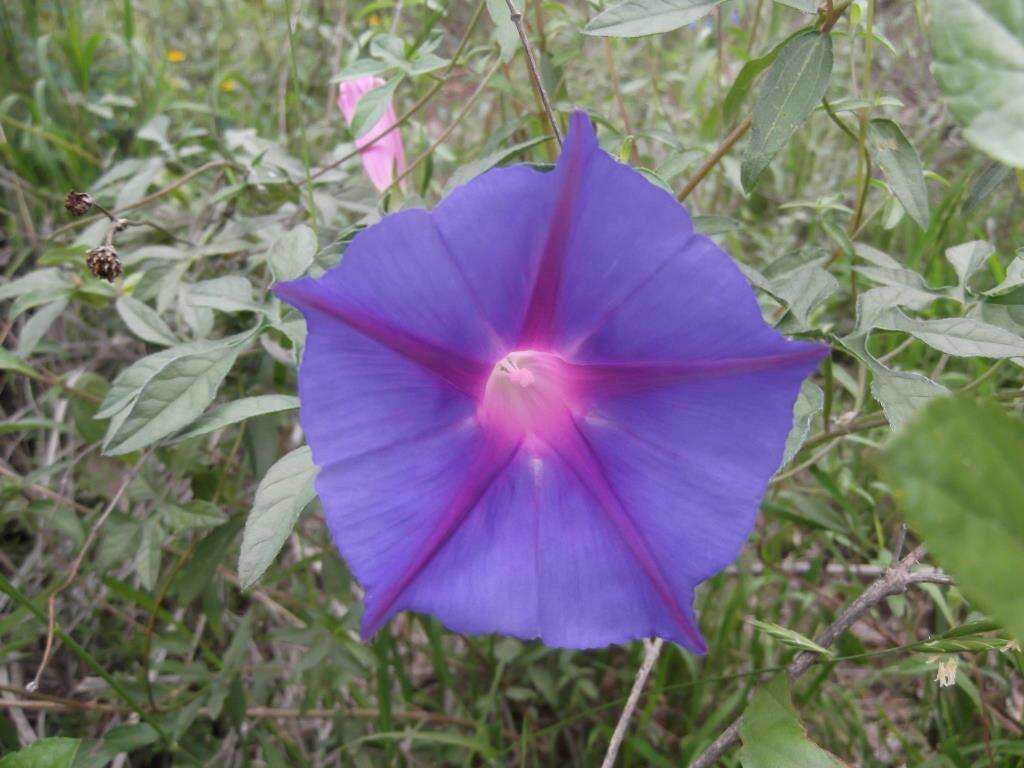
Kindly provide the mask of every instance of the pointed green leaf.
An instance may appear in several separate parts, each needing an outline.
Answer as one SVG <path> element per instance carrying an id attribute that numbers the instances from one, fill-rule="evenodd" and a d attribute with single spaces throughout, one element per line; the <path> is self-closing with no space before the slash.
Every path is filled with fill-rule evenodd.
<path id="1" fill-rule="evenodd" d="M 516 52 L 520 44 L 518 33 L 512 20 L 506 0 L 486 0 L 487 10 L 495 28 L 495 35 L 498 42 L 502 60 L 508 62 Z"/>
<path id="2" fill-rule="evenodd" d="M 238 568 L 241 587 L 245 589 L 257 581 L 277 555 L 290 534 L 300 514 L 315 496 L 314 481 L 317 469 L 313 463 L 310 449 L 304 446 L 288 453 L 271 466 L 257 488 L 253 507 L 245 524 Z"/>
<path id="3" fill-rule="evenodd" d="M 887 119 L 877 118 L 870 121 L 867 136 L 872 156 L 888 181 L 896 197 L 906 211 L 922 229 L 927 229 L 930 221 L 930 209 L 921 160 L 916 150 L 896 123 Z"/>
<path id="4" fill-rule="evenodd" d="M 958 277 L 958 290 L 960 301 L 964 300 L 968 283 L 973 275 L 982 268 L 996 250 L 990 243 L 983 241 L 973 241 L 947 249 L 945 254 L 946 258 L 953 267 Z"/>
<path id="5" fill-rule="evenodd" d="M 599 36 L 634 37 L 668 32 L 699 20 L 708 14 L 725 0 L 625 0 L 610 7 L 591 20 L 583 30 L 584 34 Z"/>
<path id="6" fill-rule="evenodd" d="M 130 331 L 142 340 L 163 346 L 174 346 L 179 342 L 171 330 L 156 311 L 144 303 L 126 295 L 118 299 L 115 306 L 118 313 Z"/>
<path id="7" fill-rule="evenodd" d="M 984 292 L 984 295 L 992 297 L 1005 295 L 1024 285 L 1024 249 L 1021 249 L 1007 268 L 1005 276 L 1002 282 L 994 288 Z"/>
<path id="8" fill-rule="evenodd" d="M 280 236 L 272 245 L 268 252 L 268 259 L 272 274 L 275 282 L 294 280 L 304 275 L 314 262 L 318 247 L 316 235 L 308 226 L 300 225 Z"/>
<path id="9" fill-rule="evenodd" d="M 241 347 L 236 346 L 215 345 L 211 348 L 174 358 L 159 366 L 141 388 L 124 413 L 124 418 L 111 421 L 104 446 L 104 454 L 117 455 L 143 448 L 171 434 L 189 424 L 198 417 L 214 398 L 223 380 L 233 365 Z"/>
<path id="10" fill-rule="evenodd" d="M 279 395 L 263 395 L 243 398 L 227 403 L 204 415 L 193 423 L 189 429 L 174 438 L 174 443 L 207 434 L 223 427 L 266 414 L 295 409 L 299 407 L 299 399 L 293 396 Z"/>
<path id="11" fill-rule="evenodd" d="M 39 740 L 22 749 L 7 754 L 0 761 L 0 768 L 71 768 L 75 761 L 81 742 L 77 739 L 58 737 L 52 737 Z"/>
<path id="12" fill-rule="evenodd" d="M 395 77 L 381 86 L 365 93 L 359 100 L 350 127 L 352 134 L 356 139 L 361 138 L 373 128 L 384 114 L 390 104 L 395 91 L 401 81 L 402 77 Z"/>
<path id="13" fill-rule="evenodd" d="M 822 412 L 824 405 L 824 393 L 821 388 L 809 381 L 804 381 L 802 385 L 793 409 L 793 424 L 785 444 L 784 455 L 780 465 L 780 469 L 788 464 L 798 452 L 809 435 L 812 423 L 815 417 Z"/>
<path id="14" fill-rule="evenodd" d="M 741 179 L 744 189 L 751 191 L 772 159 L 785 145 L 796 130 L 813 111 L 824 95 L 831 76 L 833 57 L 831 38 L 811 30 L 795 36 L 786 43 L 768 72 L 753 109 L 751 137 L 744 153 L 741 168 Z"/>
<path id="15" fill-rule="evenodd" d="M 787 678 L 782 674 L 758 690 L 748 705 L 743 717 L 740 732 L 743 745 L 739 757 L 743 768 L 840 768 L 844 765 L 833 756 L 810 741 L 792 705 Z"/>
<path id="16" fill-rule="evenodd" d="M 816 643 L 809 638 L 795 631 L 774 623 L 752 619 L 748 622 L 768 635 L 789 646 L 805 651 L 827 656 L 831 656 L 832 652 Z"/>
<path id="17" fill-rule="evenodd" d="M 964 317 L 923 320 L 909 317 L 899 310 L 894 309 L 879 318 L 876 327 L 889 330 L 906 332 L 939 351 L 952 356 L 1002 358 L 1024 356 L 1024 338 L 1002 328 L 971 318 Z"/>

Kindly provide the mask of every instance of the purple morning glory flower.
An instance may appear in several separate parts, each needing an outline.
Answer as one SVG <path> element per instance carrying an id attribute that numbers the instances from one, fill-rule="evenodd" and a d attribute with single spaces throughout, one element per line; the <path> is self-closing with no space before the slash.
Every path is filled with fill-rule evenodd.
<path id="1" fill-rule="evenodd" d="M 576 112 L 556 168 L 547 174 L 521 165 L 491 170 L 453 192 L 432 211 L 408 210 L 391 215 L 356 236 L 340 264 L 317 279 L 306 278 L 276 286 L 276 293 L 305 313 L 309 334 L 299 374 L 301 421 L 319 471 L 317 487 L 334 541 L 367 593 L 361 631 L 367 638 L 400 609 L 431 613 L 453 630 L 470 633 L 496 632 L 581 649 L 658 634 L 698 652 L 705 650 L 692 607 L 694 588 L 732 561 L 749 533 L 768 480 L 780 462 L 799 386 L 825 353 L 820 345 L 788 341 L 763 322 L 754 294 L 731 259 L 709 239 L 694 232 L 688 213 L 668 194 L 601 151 L 586 114 Z"/>

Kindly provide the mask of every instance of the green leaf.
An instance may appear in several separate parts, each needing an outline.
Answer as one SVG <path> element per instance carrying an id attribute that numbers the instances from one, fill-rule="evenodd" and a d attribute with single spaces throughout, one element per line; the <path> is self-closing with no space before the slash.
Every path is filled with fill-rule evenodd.
<path id="1" fill-rule="evenodd" d="M 793 409 L 793 423 L 785 444 L 784 455 L 780 466 L 780 470 L 790 462 L 800 449 L 808 437 L 814 418 L 821 413 L 824 407 L 824 393 L 822 389 L 809 381 L 805 380 L 802 385 Z"/>
<path id="2" fill-rule="evenodd" d="M 0 760 L 0 768 L 70 768 L 73 764 L 81 743 L 78 739 L 54 737 L 39 740 L 16 752 L 9 753 Z"/>
<path id="3" fill-rule="evenodd" d="M 929 37 L 932 54 L 932 70 L 953 115 L 965 126 L 964 137 L 977 148 L 1003 163 L 1020 168 L 1024 167 L 1024 77 L 1024 23 L 1019 0 L 943 0 L 932 3 L 933 11 Z"/>
<path id="4" fill-rule="evenodd" d="M 740 223 L 734 219 L 725 216 L 711 215 L 693 215 L 692 220 L 693 226 L 696 231 L 704 235 L 713 236 L 724 234 L 735 231 L 740 230 L 742 227 Z"/>
<path id="5" fill-rule="evenodd" d="M 445 196 L 457 187 L 466 183 L 472 179 L 511 157 L 525 150 L 551 139 L 551 135 L 541 135 L 507 147 L 503 147 L 483 157 L 460 166 L 452 175 L 445 186 Z M 504 0 L 500 1 L 504 4 Z"/>
<path id="6" fill-rule="evenodd" d="M 741 167 L 741 181 L 745 190 L 751 191 L 772 159 L 819 103 L 824 95 L 831 76 L 833 57 L 831 38 L 809 30 L 793 37 L 786 43 L 769 70 L 754 106 L 751 138 L 744 152 Z"/>
<path id="7" fill-rule="evenodd" d="M 805 636 L 795 631 L 774 623 L 751 619 L 748 622 L 763 632 L 785 644 L 800 650 L 828 656 L 832 655 L 831 651 L 821 646 Z"/>
<path id="8" fill-rule="evenodd" d="M 63 299 L 46 304 L 32 315 L 24 324 L 18 339 L 16 350 L 18 356 L 27 359 L 32 355 L 39 343 L 56 320 L 63 314 L 69 302 Z"/>
<path id="9" fill-rule="evenodd" d="M 227 403 L 204 415 L 192 424 L 188 430 L 175 437 L 173 443 L 207 434 L 223 427 L 266 414 L 295 409 L 299 407 L 299 399 L 293 396 L 279 395 L 264 395 L 243 398 Z"/>
<path id="10" fill-rule="evenodd" d="M 144 589 L 151 592 L 156 585 L 159 574 L 163 543 L 163 529 L 155 518 L 150 518 L 143 523 L 141 540 L 134 561 L 135 570 Z"/>
<path id="11" fill-rule="evenodd" d="M 959 357 L 978 357 L 1001 358 L 1024 356 L 1024 338 L 1002 328 L 971 318 L 964 317 L 923 320 L 909 317 L 899 310 L 894 309 L 878 318 L 876 328 L 905 332 L 943 353 Z"/>
<path id="12" fill-rule="evenodd" d="M 1005 295 L 1024 285 L 1024 249 L 1021 249 L 1007 268 L 1005 276 L 1003 280 L 1000 284 L 989 290 L 984 292 L 984 295 L 992 297 Z"/>
<path id="13" fill-rule="evenodd" d="M 46 268 L 31 272 L 23 276 L 0 285 L 0 301 L 18 297 L 24 294 L 56 289 L 70 291 L 72 286 L 65 272 L 54 268 Z"/>
<path id="14" fill-rule="evenodd" d="M 128 406 L 122 419 L 112 420 L 105 439 L 104 450 L 105 455 L 119 455 L 143 448 L 185 427 L 198 417 L 214 398 L 223 380 L 233 365 L 241 347 L 221 343 L 160 361 Z M 115 381 L 105 403 L 118 385 Z"/>
<path id="15" fill-rule="evenodd" d="M 248 279 L 239 275 L 229 275 L 199 282 L 187 287 L 187 302 L 194 307 L 204 307 L 225 312 L 239 312 L 243 311 L 260 312 L 264 310 L 253 301 L 253 287 Z"/>
<path id="16" fill-rule="evenodd" d="M 873 371 L 871 390 L 872 394 L 882 407 L 886 418 L 894 430 L 901 430 L 913 419 L 914 415 L 932 400 L 949 394 L 949 390 L 921 374 L 913 372 L 894 371 L 879 365 Z"/>
<path id="17" fill-rule="evenodd" d="M 973 241 L 946 249 L 945 256 L 953 267 L 958 277 L 958 295 L 960 302 L 964 301 L 968 283 L 973 275 L 984 266 L 995 251 L 994 247 L 989 243 L 984 241 Z"/>
<path id="18" fill-rule="evenodd" d="M 118 313 L 130 331 L 142 340 L 163 346 L 173 346 L 179 343 L 171 330 L 155 310 L 146 304 L 128 296 L 120 296 L 115 305 Z"/>
<path id="19" fill-rule="evenodd" d="M 962 210 L 964 216 L 968 216 L 974 212 L 994 190 L 1013 175 L 1012 169 L 1002 164 L 993 162 L 976 179 L 964 202 Z"/>
<path id="20" fill-rule="evenodd" d="M 390 104 L 395 91 L 401 81 L 402 77 L 395 77 L 381 86 L 365 93 L 358 101 L 350 128 L 353 136 L 358 139 L 362 137 L 374 128 L 385 112 Z"/>
<path id="21" fill-rule="evenodd" d="M 776 3 L 793 8 L 802 12 L 810 14 L 816 14 L 818 10 L 818 0 L 775 0 Z"/>
<path id="22" fill-rule="evenodd" d="M 941 295 L 915 287 L 900 285 L 894 285 L 869 289 L 857 298 L 857 321 L 855 333 L 866 333 L 874 327 L 879 319 L 894 307 L 907 307 L 919 311 L 924 309 L 938 299 Z"/>
<path id="23" fill-rule="evenodd" d="M 949 394 L 947 389 L 918 373 L 891 370 L 874 358 L 867 349 L 867 342 L 870 330 L 875 325 L 872 320 L 863 331 L 859 330 L 841 340 L 844 347 L 858 358 L 866 363 L 872 372 L 871 393 L 880 404 L 891 427 L 895 430 L 902 429 L 912 418 L 916 412 L 934 398 Z M 887 287 L 868 292 L 901 290 Z"/>
<path id="24" fill-rule="evenodd" d="M 906 211 L 923 230 L 928 228 L 931 216 L 922 163 L 916 150 L 896 123 L 888 119 L 876 118 L 870 121 L 867 135 L 869 146 L 876 162 L 888 181 L 896 197 Z"/>
<path id="25" fill-rule="evenodd" d="M 599 36 L 626 37 L 634 37 L 667 32 L 697 21 L 708 14 L 725 0 L 625 0 L 610 7 L 591 20 L 583 30 L 584 34 Z"/>
<path id="26" fill-rule="evenodd" d="M 993 404 L 978 404 L 962 399 L 946 399 L 933 403 L 885 450 L 882 466 L 896 490 L 898 506 L 943 567 L 951 571 L 968 597 L 1018 638 L 1024 638 L 1024 592 L 1020 588 L 1020 565 L 1024 560 L 1024 475 L 1020 468 L 1020 458 L 1024 453 L 1024 422 Z"/>
<path id="27" fill-rule="evenodd" d="M 209 340 L 187 343 L 144 357 L 122 371 L 114 380 L 96 415 L 97 418 L 109 418 L 115 414 L 128 408 L 136 399 L 144 386 L 154 375 L 176 359 L 213 350 L 222 350 L 243 344 L 252 338 L 254 332 L 250 331 L 217 340 Z"/>
<path id="28" fill-rule="evenodd" d="M 162 510 L 162 520 L 171 532 L 176 533 L 187 530 L 211 528 L 223 525 L 227 520 L 221 512 L 212 502 L 196 499 L 184 505 L 171 504 Z"/>
<path id="29" fill-rule="evenodd" d="M 268 261 L 275 282 L 294 280 L 304 275 L 312 265 L 318 249 L 317 238 L 312 229 L 305 225 L 299 225 L 278 238 L 271 246 L 268 252 Z"/>
<path id="30" fill-rule="evenodd" d="M 240 516 L 230 519 L 227 523 L 214 528 L 200 540 L 187 567 L 178 572 L 174 582 L 174 590 L 184 605 L 191 603 L 213 580 L 217 567 L 224 563 L 228 551 L 241 528 L 242 522 Z"/>
<path id="31" fill-rule="evenodd" d="M 256 582 L 274 559 L 290 534 L 300 514 L 315 496 L 314 481 L 318 469 L 313 465 L 310 448 L 303 446 L 285 455 L 270 468 L 258 486 L 253 506 L 245 525 L 238 566 L 240 585 L 244 590 Z"/>
<path id="32" fill-rule="evenodd" d="M 765 54 L 757 58 L 749 60 L 744 64 L 729 90 L 723 102 L 723 123 L 732 124 L 738 116 L 739 109 L 759 75 L 765 70 L 772 65 L 780 52 L 792 36 L 772 48 Z"/>
<path id="33" fill-rule="evenodd" d="M 90 443 L 99 442 L 105 433 L 105 426 L 96 418 L 97 404 L 81 398 L 73 398 L 70 403 L 71 414 L 76 428 L 83 439 Z M 75 389 L 86 392 L 98 398 L 104 398 L 111 386 L 101 375 L 87 371 L 75 379 L 73 385 Z"/>
<path id="34" fill-rule="evenodd" d="M 802 330 L 809 327 L 809 315 L 816 306 L 839 290 L 839 282 L 833 275 L 816 263 L 809 263 L 787 272 L 771 280 L 769 292 L 784 302 Z"/>
<path id="35" fill-rule="evenodd" d="M 37 377 L 40 375 L 33 368 L 21 360 L 12 352 L 5 348 L 0 347 L 0 371 L 11 371 L 32 377 Z"/>
<path id="36" fill-rule="evenodd" d="M 495 26 L 495 36 L 498 42 L 502 61 L 508 62 L 516 52 L 520 43 L 518 33 L 512 20 L 506 0 L 486 0 L 486 4 L 489 15 Z"/>
<path id="37" fill-rule="evenodd" d="M 757 691 L 746 708 L 740 729 L 743 747 L 738 755 L 743 768 L 840 768 L 844 765 L 833 756 L 810 741 L 792 705 L 787 678 L 782 674 Z"/>

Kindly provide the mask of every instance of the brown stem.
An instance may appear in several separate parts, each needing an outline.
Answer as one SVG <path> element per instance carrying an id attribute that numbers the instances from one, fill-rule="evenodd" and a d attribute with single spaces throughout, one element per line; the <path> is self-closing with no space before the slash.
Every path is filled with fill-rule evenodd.
<path id="1" fill-rule="evenodd" d="M 12 480 L 17 483 L 26 494 L 49 500 L 69 507 L 84 515 L 89 515 L 93 514 L 93 509 L 82 504 L 71 498 L 54 491 L 47 487 L 36 483 L 25 483 L 22 476 L 0 464 L 0 475 Z"/>
<path id="2" fill-rule="evenodd" d="M 90 529 L 85 541 L 66 578 L 49 595 L 47 603 L 48 612 L 47 633 L 43 656 L 33 679 L 28 686 L 28 690 L 33 691 L 38 689 L 42 676 L 50 660 L 53 650 L 56 625 L 56 599 L 63 590 L 70 586 L 76 577 L 86 554 L 97 536 L 100 529 L 114 510 L 128 486 L 141 469 L 151 451 L 147 451 L 139 459 L 124 478 L 103 512 Z"/>
<path id="3" fill-rule="evenodd" d="M 179 188 L 201 174 L 213 169 L 227 167 L 238 167 L 236 162 L 225 160 L 217 160 L 206 163 L 194 169 L 165 187 L 132 203 L 110 211 L 104 210 L 103 214 L 75 220 L 56 229 L 48 237 L 49 241 L 63 233 L 77 228 L 84 225 L 91 224 L 101 219 L 105 216 L 112 219 L 122 213 L 145 206 Z"/>
<path id="4" fill-rule="evenodd" d="M 484 76 L 474 92 L 465 102 L 462 108 L 440 136 L 422 153 L 413 160 L 407 167 L 384 191 L 382 195 L 395 187 L 406 178 L 429 156 L 433 153 L 440 144 L 444 142 L 451 133 L 460 123 L 495 73 L 500 65 L 499 59 Z"/>
<path id="5" fill-rule="evenodd" d="M 677 195 L 677 199 L 681 202 L 685 201 L 696 187 L 710 172 L 717 164 L 745 134 L 750 129 L 752 122 L 752 117 L 748 116 L 733 129 L 716 149 Z"/>
<path id="6" fill-rule="evenodd" d="M 864 614 L 889 596 L 905 592 L 910 585 L 921 583 L 954 584 L 953 579 L 948 574 L 932 569 L 917 571 L 913 570 L 925 553 L 925 546 L 921 544 L 875 581 L 841 613 L 833 623 L 814 639 L 817 644 L 827 648 L 853 626 Z M 733 746 L 738 742 L 743 719 L 740 715 L 719 736 L 709 747 L 690 764 L 690 768 L 711 768 Z M 804 652 L 798 655 L 787 669 L 789 680 L 795 680 L 810 668 L 817 658 L 817 654 Z"/>
<path id="7" fill-rule="evenodd" d="M 660 638 L 644 641 L 644 658 L 635 678 L 622 713 L 611 738 L 601 768 L 613 768 L 620 748 L 630 721 L 639 701 L 640 696 L 648 678 L 661 652 L 664 641 Z"/>
<path id="8" fill-rule="evenodd" d="M 10 686 L 2 686 L 0 689 L 33 697 L 13 700 L 0 699 L 0 709 L 17 708 L 26 710 L 65 713 L 84 711 L 112 714 L 129 714 L 135 711 L 128 707 L 96 701 L 86 701 L 48 696 L 44 698 L 34 694 L 30 691 Z M 340 715 L 360 719 L 377 719 L 380 711 L 369 708 L 312 708 L 308 709 L 261 706 L 253 706 L 246 709 L 245 717 L 249 719 L 280 719 L 301 720 L 330 719 Z M 394 720 L 453 725 L 475 728 L 478 723 L 468 719 L 420 710 L 392 712 Z M 200 716 L 210 717 L 210 710 L 204 706 L 199 711 Z M 506 731 L 506 737 L 518 739 L 518 733 Z"/>
<path id="9" fill-rule="evenodd" d="M 532 82 L 540 98 L 548 121 L 551 126 L 557 142 L 561 147 L 562 141 L 562 134 L 553 113 L 548 95 L 544 87 L 533 51 L 528 39 L 523 21 L 522 15 L 511 0 L 506 0 L 511 19 L 516 28 L 524 50 L 527 65 Z"/>

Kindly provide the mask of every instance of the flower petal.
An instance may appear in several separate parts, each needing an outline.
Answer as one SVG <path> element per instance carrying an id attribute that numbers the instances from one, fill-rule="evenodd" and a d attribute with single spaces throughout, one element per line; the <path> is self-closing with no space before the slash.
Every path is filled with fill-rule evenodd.
<path id="1" fill-rule="evenodd" d="M 759 504 L 772 474 L 778 469 L 792 420 L 792 409 L 802 381 L 819 362 L 816 356 L 769 369 L 686 381 L 664 389 L 637 391 L 603 398 L 580 424 L 609 478 L 656 558 L 665 566 L 668 580 L 676 590 L 691 589 L 733 561 L 753 527 Z"/>
<path id="2" fill-rule="evenodd" d="M 532 277 L 537 268 L 535 255 L 541 252 L 547 235 L 547 226 L 558 190 L 558 171 L 544 173 L 525 166 L 509 166 L 488 171 L 456 189 L 436 206 L 433 213 L 439 230 L 473 295 L 480 311 L 505 345 L 505 352 L 513 350 L 518 339 L 533 282 Z"/>
<path id="3" fill-rule="evenodd" d="M 505 348 L 481 309 L 432 214 L 414 209 L 389 215 L 379 223 L 360 232 L 349 246 L 340 263 L 317 280 L 302 283 L 304 296 L 314 289 L 346 313 L 360 315 L 430 344 L 459 358 L 478 362 L 487 375 L 494 361 L 506 353 Z M 282 297 L 294 292 L 287 284 L 274 288 Z"/>
<path id="4" fill-rule="evenodd" d="M 789 341 L 764 322 L 754 292 L 731 259 L 708 238 L 697 235 L 628 292 L 606 306 L 601 316 L 577 323 L 566 336 L 572 336 L 572 358 L 578 362 L 623 363 L 635 364 L 646 361 L 691 361 L 739 360 L 778 356 L 787 357 L 826 349 L 822 346 Z"/>
<path id="5" fill-rule="evenodd" d="M 500 476 L 416 581 L 408 587 L 396 608 L 432 613 L 452 630 L 469 633 L 497 632 L 527 639 L 538 638 L 551 647 L 593 648 L 653 635 L 669 638 L 700 653 L 704 650 L 691 608 L 692 592 L 687 589 L 673 593 L 681 616 L 675 618 L 618 527 L 572 466 L 553 452 L 538 456 L 522 450 Z"/>

